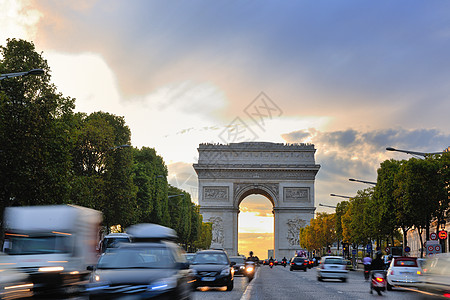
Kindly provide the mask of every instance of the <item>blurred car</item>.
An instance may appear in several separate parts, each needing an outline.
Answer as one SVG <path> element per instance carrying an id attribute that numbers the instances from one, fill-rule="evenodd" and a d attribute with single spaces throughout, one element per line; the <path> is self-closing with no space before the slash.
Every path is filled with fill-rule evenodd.
<path id="1" fill-rule="evenodd" d="M 415 286 L 421 282 L 421 276 L 422 271 L 417 262 L 417 258 L 413 257 L 394 257 L 387 271 L 387 289 L 391 291 L 394 286 Z"/>
<path id="2" fill-rule="evenodd" d="M 263 262 L 263 265 L 269 265 L 269 259 L 265 259 Z"/>
<path id="3" fill-rule="evenodd" d="M 352 271 L 354 271 L 353 264 L 351 260 L 345 260 L 346 264 L 346 266 L 347 270 Z"/>
<path id="4" fill-rule="evenodd" d="M 118 298 L 147 299 L 164 297 L 168 299 L 190 299 L 192 288 L 190 284 L 193 278 L 187 262 L 179 246 L 172 241 L 173 235 L 169 234 L 166 240 L 161 232 L 175 232 L 167 227 L 153 224 L 139 224 L 136 237 L 138 242 L 128 243 L 122 243 L 116 248 L 109 248 L 101 256 L 96 267 L 91 266 L 92 273 L 86 291 L 90 299 L 113 299 Z"/>
<path id="5" fill-rule="evenodd" d="M 305 272 L 307 271 L 308 265 L 308 264 L 305 258 L 301 257 L 292 257 L 290 261 L 290 271 L 298 270 L 302 270 Z"/>
<path id="6" fill-rule="evenodd" d="M 0 252 L 0 299 L 19 299 L 26 298 L 34 296 L 33 295 L 32 289 L 34 285 L 31 280 L 28 274 L 20 271 L 15 268 L 14 265 L 8 257 L 8 256 Z"/>
<path id="7" fill-rule="evenodd" d="M 234 275 L 244 275 L 245 267 L 245 258 L 241 256 L 230 256 L 229 258 L 231 263 L 235 263 L 233 267 L 234 269 Z"/>
<path id="8" fill-rule="evenodd" d="M 346 282 L 348 277 L 348 271 L 346 267 L 347 265 L 346 261 L 342 257 L 336 256 L 326 256 L 321 259 L 319 267 L 317 270 L 317 277 L 318 281 L 322 281 L 324 279 L 339 279 L 343 282 Z"/>
<path id="9" fill-rule="evenodd" d="M 205 250 L 197 252 L 197 253 L 191 265 L 195 280 L 192 287 L 195 289 L 202 286 L 215 287 L 227 286 L 227 291 L 232 291 L 234 284 L 234 263 L 231 263 L 226 252 L 221 250 Z"/>
<path id="10" fill-rule="evenodd" d="M 131 238 L 129 234 L 125 233 L 111 233 L 104 237 L 101 244 L 101 248 L 100 249 L 102 253 L 106 251 L 106 249 L 110 248 L 114 248 L 118 247 L 119 243 L 129 243 L 131 242 Z"/>
<path id="11" fill-rule="evenodd" d="M 448 297 L 450 294 L 450 253 L 441 253 L 431 258 L 427 258 L 423 268 L 423 272 L 421 278 L 422 282 L 417 285 L 417 288 L 428 296 L 429 299 L 433 298 L 440 299 Z"/>
<path id="12" fill-rule="evenodd" d="M 188 263 L 191 264 L 196 254 L 194 253 L 184 253 L 184 255 Z"/>
<path id="13" fill-rule="evenodd" d="M 311 258 L 307 258 L 308 266 L 309 270 L 310 269 L 314 266 L 314 262 Z"/>

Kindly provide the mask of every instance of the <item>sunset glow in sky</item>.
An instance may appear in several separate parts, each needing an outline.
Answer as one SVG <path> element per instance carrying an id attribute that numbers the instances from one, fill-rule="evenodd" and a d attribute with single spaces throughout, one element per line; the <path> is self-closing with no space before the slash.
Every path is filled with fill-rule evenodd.
<path id="1" fill-rule="evenodd" d="M 373 1 L 350 0 L 334 1 L 219 1 L 196 0 L 192 1 L 48 0 L 0 0 L 0 44 L 5 45 L 7 38 L 22 38 L 34 42 L 37 50 L 47 59 L 52 71 L 52 81 L 64 95 L 76 98 L 76 110 L 88 113 L 101 110 L 124 117 L 132 133 L 132 145 L 154 147 L 168 165 L 170 183 L 189 192 L 197 199 L 197 178 L 192 164 L 196 162 L 198 144 L 208 142 L 223 143 L 245 141 L 248 136 L 244 135 L 238 140 L 224 133 L 237 118 L 245 122 L 258 141 L 285 143 L 311 142 L 316 146 L 316 162 L 322 166 L 316 178 L 316 204 L 334 205 L 341 199 L 329 197 L 330 193 L 353 196 L 367 185 L 349 182 L 349 177 L 375 182 L 377 167 L 386 159 L 409 159 L 407 154 L 385 152 L 386 147 L 427 152 L 441 151 L 450 145 L 450 1 L 387 0 Z M 257 245 L 260 257 L 266 257 L 273 226 L 270 201 L 254 196 L 241 203 L 240 224 L 240 253 L 247 253 L 249 248 Z M 262 127 L 253 123 L 243 111 L 262 91 L 281 109 L 279 114 L 268 117 Z M 318 207 L 317 211 L 333 212 L 332 208 Z"/>

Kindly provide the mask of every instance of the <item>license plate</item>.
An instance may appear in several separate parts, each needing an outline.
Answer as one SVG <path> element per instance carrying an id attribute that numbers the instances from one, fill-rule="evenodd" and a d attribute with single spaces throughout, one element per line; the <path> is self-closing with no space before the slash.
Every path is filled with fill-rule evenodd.
<path id="1" fill-rule="evenodd" d="M 400 274 L 405 275 L 414 275 L 414 273 L 412 272 L 400 272 Z"/>
<path id="2" fill-rule="evenodd" d="M 215 277 L 204 277 L 203 276 L 202 281 L 214 281 L 215 279 Z"/>

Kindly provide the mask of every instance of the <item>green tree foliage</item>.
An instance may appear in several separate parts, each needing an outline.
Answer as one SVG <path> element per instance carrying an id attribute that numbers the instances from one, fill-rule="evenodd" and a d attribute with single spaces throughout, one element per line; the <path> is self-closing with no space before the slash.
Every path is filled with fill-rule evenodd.
<path id="1" fill-rule="evenodd" d="M 300 229 L 299 237 L 301 246 L 309 251 L 320 250 L 336 242 L 336 218 L 335 214 L 318 213 L 315 219 L 311 219 L 310 225 Z"/>
<path id="2" fill-rule="evenodd" d="M 212 223 L 208 222 L 201 222 L 200 225 L 201 225 L 199 237 L 194 241 L 193 246 L 193 251 L 199 249 L 206 249 L 210 248 L 212 239 Z M 200 218 L 201 220 L 201 216 L 200 214 Z"/>
<path id="3" fill-rule="evenodd" d="M 73 157 L 74 175 L 71 201 L 76 204 L 94 208 L 102 211 L 104 215 L 104 223 L 107 227 L 120 224 L 123 228 L 137 221 L 136 187 L 133 182 L 132 176 L 133 166 L 133 155 L 130 148 L 119 146 L 130 145 L 131 133 L 123 118 L 104 112 L 96 112 L 89 115 L 77 114 L 77 129 L 75 133 L 75 144 L 73 150 Z"/>
<path id="4" fill-rule="evenodd" d="M 23 40 L 8 39 L 6 45 L 0 47 L 0 73 L 8 73 L 26 71 L 37 68 L 43 69 L 46 74 L 39 76 L 16 77 L 0 81 L 0 180 L 1 216 L 5 206 L 16 205 L 30 205 L 66 203 L 69 199 L 71 169 L 71 152 L 72 142 L 71 137 L 74 99 L 62 96 L 50 82 L 50 70 L 46 61 L 41 54 L 36 52 L 34 44 Z"/>
<path id="5" fill-rule="evenodd" d="M 134 162 L 133 173 L 133 182 L 138 188 L 137 195 L 138 219 L 142 222 L 159 224 L 165 226 L 170 226 L 169 202 L 168 201 L 168 184 L 166 179 L 168 174 L 167 168 L 162 158 L 156 154 L 155 149 L 144 147 L 141 149 L 133 149 Z"/>

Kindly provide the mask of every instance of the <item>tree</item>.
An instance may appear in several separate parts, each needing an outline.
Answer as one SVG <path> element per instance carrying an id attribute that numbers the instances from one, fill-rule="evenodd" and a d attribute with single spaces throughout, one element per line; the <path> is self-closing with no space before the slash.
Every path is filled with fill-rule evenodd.
<path id="1" fill-rule="evenodd" d="M 169 226 L 171 225 L 170 221 L 168 195 L 168 184 L 166 179 L 168 173 L 167 168 L 162 158 L 156 154 L 155 149 L 146 147 L 141 148 L 143 149 L 133 149 L 134 164 L 133 171 L 133 180 L 138 189 L 137 193 L 138 219 L 142 222 L 159 224 L 165 226 Z"/>
<path id="2" fill-rule="evenodd" d="M 132 181 L 133 154 L 128 148 L 117 147 L 121 145 L 130 145 L 131 133 L 123 118 L 104 112 L 96 112 L 89 115 L 82 114 L 78 115 L 77 128 L 75 135 L 75 144 L 73 150 L 73 159 L 74 173 L 72 195 L 72 203 L 94 208 L 102 211 L 104 215 L 104 223 L 108 230 L 110 226 L 120 224 L 123 229 L 137 220 L 136 187 Z"/>
<path id="3" fill-rule="evenodd" d="M 36 52 L 34 44 L 23 40 L 8 39 L 6 45 L 0 47 L 0 73 L 26 71 L 37 68 L 43 69 L 46 74 L 38 76 L 17 77 L 0 81 L 0 195 L 1 205 L 0 218 L 2 218 L 4 207 L 14 205 L 60 204 L 68 202 L 70 193 L 71 159 L 72 140 L 71 139 L 74 99 L 62 96 L 51 82 L 50 69 L 42 55 Z"/>
<path id="4" fill-rule="evenodd" d="M 417 229 L 421 245 L 421 258 L 423 255 L 423 241 L 422 237 L 423 229 L 427 228 L 433 216 L 439 207 L 439 203 L 442 199 L 442 195 L 443 187 L 440 185 L 441 181 L 439 173 L 439 166 L 434 159 L 420 159 L 412 158 L 406 162 L 403 163 L 397 175 L 397 179 L 398 187 L 396 191 L 399 200 L 398 203 L 406 212 L 409 222 Z"/>

